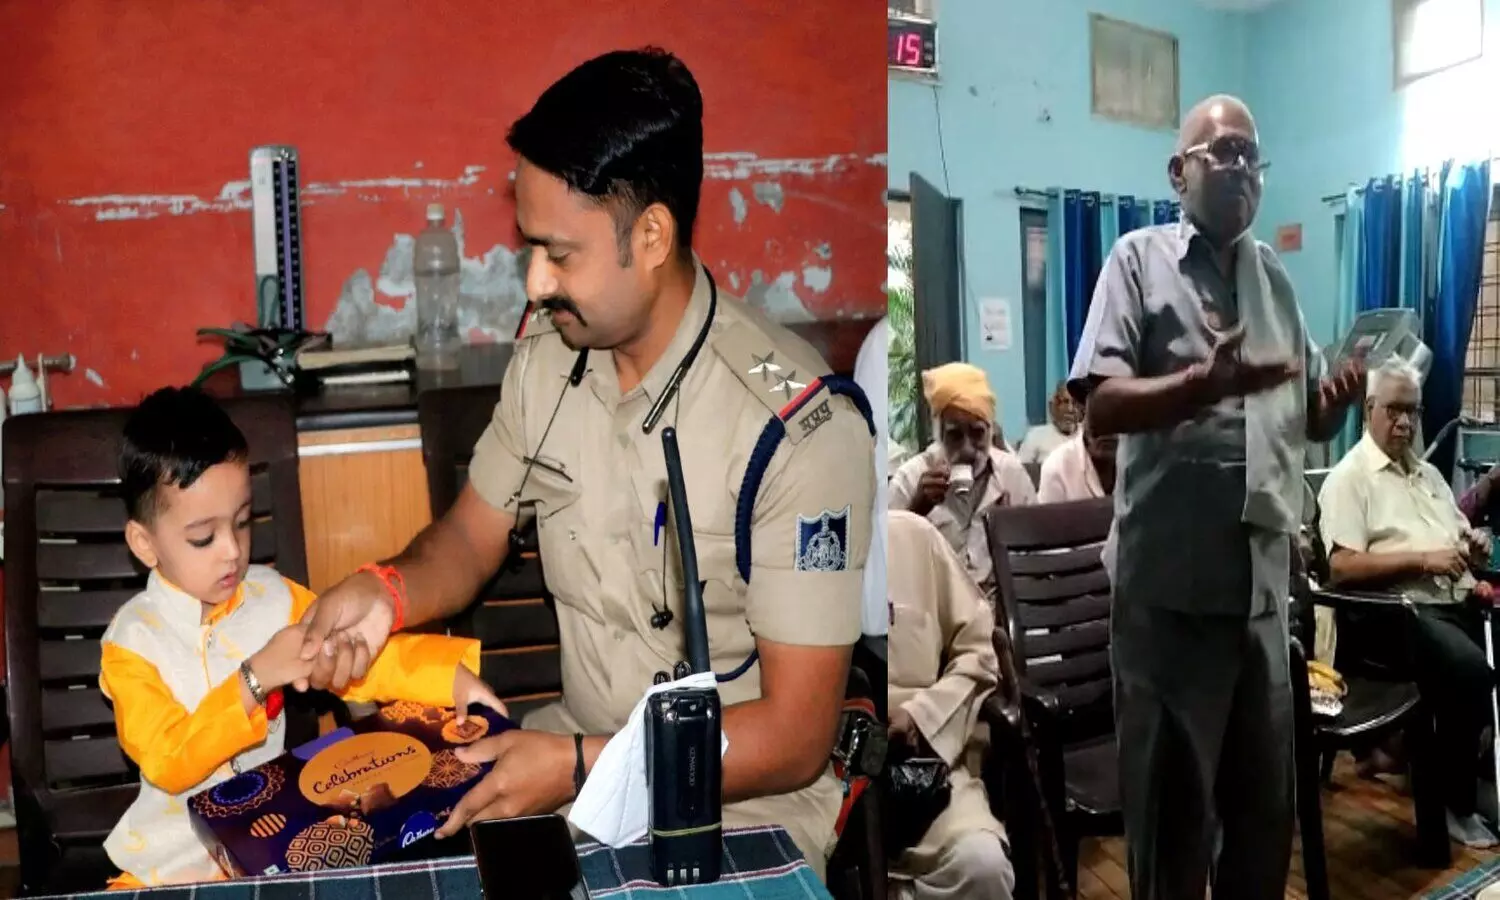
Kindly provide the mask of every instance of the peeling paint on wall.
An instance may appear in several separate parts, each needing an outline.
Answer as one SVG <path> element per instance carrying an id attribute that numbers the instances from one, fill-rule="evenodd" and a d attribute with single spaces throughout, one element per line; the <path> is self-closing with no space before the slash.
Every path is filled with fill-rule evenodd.
<path id="1" fill-rule="evenodd" d="M 745 292 L 745 300 L 765 311 L 773 320 L 783 323 L 802 323 L 815 321 L 815 317 L 808 311 L 796 292 L 797 275 L 792 272 L 782 272 L 769 282 L 762 271 L 757 269 L 752 272 L 750 285 Z"/>
<path id="2" fill-rule="evenodd" d="M 171 216 L 248 211 L 251 207 L 249 180 L 226 181 L 216 197 L 207 199 L 195 194 L 111 194 L 72 198 L 60 202 L 74 207 L 93 208 L 96 221 L 127 221 Z M 865 158 L 853 153 L 804 158 L 762 158 L 751 152 L 705 153 L 704 179 L 740 181 L 782 176 L 812 177 L 839 174 L 861 165 L 883 167 L 887 164 L 884 153 Z M 471 187 L 478 184 L 487 167 L 469 164 L 457 178 L 415 178 L 403 176 L 307 183 L 301 190 L 304 205 L 314 205 L 319 197 L 342 196 L 354 192 L 359 200 L 378 203 L 399 190 L 401 197 L 409 197 L 411 191 L 440 191 Z M 779 183 L 761 182 L 752 187 L 756 200 L 781 211 L 785 193 Z M 514 179 L 513 170 L 506 177 Z"/>
<path id="3" fill-rule="evenodd" d="M 216 197 L 207 200 L 192 194 L 113 194 L 74 198 L 62 202 L 72 206 L 94 208 L 96 221 L 119 221 L 156 218 L 163 215 L 178 216 L 206 213 L 225 213 L 251 210 L 251 183 L 247 180 L 226 182 Z M 404 197 L 412 190 L 449 190 L 475 185 L 487 167 L 471 164 L 455 179 L 393 177 L 308 183 L 301 188 L 303 205 L 314 205 L 318 197 L 342 196 L 351 192 L 359 192 L 358 199 L 379 203 L 387 192 L 400 191 Z"/>
<path id="4" fill-rule="evenodd" d="M 337 303 L 325 327 L 337 343 L 383 342 L 411 337 L 415 329 L 415 287 L 413 271 L 414 235 L 396 233 L 374 281 L 366 270 L 358 269 L 346 279 Z M 485 339 L 497 341 L 509 340 L 525 303 L 522 261 L 525 256 L 499 243 L 476 258 L 465 256 L 465 230 L 461 211 L 455 210 L 453 228 L 461 257 L 459 329 L 469 343 Z M 401 301 L 394 304 L 377 299 L 377 295 Z"/>
<path id="5" fill-rule="evenodd" d="M 813 176 L 838 173 L 861 164 L 884 167 L 884 154 L 862 159 L 858 154 L 833 154 L 825 157 L 809 158 L 781 158 L 763 159 L 751 152 L 705 153 L 704 178 L 719 180 L 746 180 L 784 175 Z"/>
<path id="6" fill-rule="evenodd" d="M 782 212 L 784 204 L 784 193 L 780 184 L 773 182 L 757 182 L 752 186 L 753 195 L 758 202 L 769 207 L 778 214 Z"/>
<path id="7" fill-rule="evenodd" d="M 100 375 L 92 368 L 86 368 L 84 374 L 85 379 L 91 383 L 101 388 L 106 386 L 104 381 Z"/>
<path id="8" fill-rule="evenodd" d="M 748 212 L 748 206 L 745 198 L 738 188 L 731 188 L 729 194 L 729 198 L 732 210 L 732 216 L 736 225 L 743 224 Z"/>
<path id="9" fill-rule="evenodd" d="M 802 281 L 805 286 L 816 293 L 825 293 L 832 282 L 832 271 L 830 267 L 808 266 L 802 270 Z"/>

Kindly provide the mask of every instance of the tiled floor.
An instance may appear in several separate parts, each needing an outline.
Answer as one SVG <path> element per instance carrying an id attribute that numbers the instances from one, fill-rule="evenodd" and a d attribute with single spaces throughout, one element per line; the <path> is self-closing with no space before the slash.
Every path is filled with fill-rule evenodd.
<path id="1" fill-rule="evenodd" d="M 1330 893 L 1335 900 L 1407 900 L 1445 883 L 1498 854 L 1455 847 L 1453 865 L 1446 871 L 1420 870 L 1411 864 L 1415 832 L 1411 799 L 1386 782 L 1374 783 L 1359 779 L 1346 755 L 1336 767 L 1333 786 L 1324 790 L 1324 826 L 1330 876 Z M 1129 895 L 1123 839 L 1088 840 L 1082 849 L 1079 879 L 1081 900 L 1127 900 Z M 1292 869 L 1286 897 L 1302 900 L 1306 897 L 1299 845 L 1294 846 Z"/>

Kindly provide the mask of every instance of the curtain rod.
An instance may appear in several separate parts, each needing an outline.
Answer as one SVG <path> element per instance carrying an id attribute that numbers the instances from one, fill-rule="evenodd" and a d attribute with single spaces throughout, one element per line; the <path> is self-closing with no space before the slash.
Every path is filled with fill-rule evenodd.
<path id="1" fill-rule="evenodd" d="M 1019 198 L 1037 198 L 1046 199 L 1050 198 L 1050 191 L 1020 186 L 1016 186 L 1013 193 Z M 1115 201 L 1121 196 L 1132 196 L 1135 200 L 1146 203 L 1167 202 L 1176 202 L 1161 198 L 1157 198 L 1138 195 L 1122 195 L 1102 192 L 1098 192 L 1101 201 Z"/>
<path id="2" fill-rule="evenodd" d="M 1321 199 L 1323 203 L 1332 205 L 1346 200 L 1346 193 L 1341 193 L 1324 195 Z M 1423 180 L 1430 180 L 1441 175 L 1441 165 L 1435 168 L 1429 167 L 1420 170 Z M 1366 190 L 1366 186 L 1351 183 L 1350 187 L 1354 188 L 1357 194 L 1363 194 Z M 1500 162 L 1500 156 L 1492 156 L 1487 161 L 1491 163 Z M 1397 177 L 1393 174 L 1385 177 Z M 1407 176 L 1400 176 L 1404 179 Z"/>

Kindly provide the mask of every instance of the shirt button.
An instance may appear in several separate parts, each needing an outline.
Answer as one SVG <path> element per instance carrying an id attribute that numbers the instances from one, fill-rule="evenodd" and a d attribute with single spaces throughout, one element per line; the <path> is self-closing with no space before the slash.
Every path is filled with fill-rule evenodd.
<path id="1" fill-rule="evenodd" d="M 625 434 L 622 433 L 617 435 L 617 441 L 620 447 L 624 448 L 628 448 L 631 443 L 630 438 Z"/>
<path id="2" fill-rule="evenodd" d="M 577 538 L 577 531 L 569 529 L 569 541 L 576 542 Z"/>

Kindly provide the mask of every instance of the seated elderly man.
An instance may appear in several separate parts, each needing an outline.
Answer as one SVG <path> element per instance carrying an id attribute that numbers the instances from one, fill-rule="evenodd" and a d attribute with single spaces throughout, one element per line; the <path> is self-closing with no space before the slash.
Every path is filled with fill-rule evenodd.
<path id="1" fill-rule="evenodd" d="M 987 597 L 992 597 L 993 573 L 982 515 L 993 506 L 1034 504 L 1036 491 L 1023 465 L 1013 453 L 992 445 L 996 418 L 995 397 L 982 370 L 968 363 L 951 363 L 923 372 L 924 397 L 936 421 L 937 440 L 922 452 L 909 459 L 895 471 L 890 484 L 889 509 L 904 509 L 926 518 L 937 528 Z"/>
<path id="2" fill-rule="evenodd" d="M 1037 464 L 1041 463 L 1078 434 L 1081 412 L 1068 390 L 1067 383 L 1063 381 L 1057 385 L 1048 405 L 1049 422 L 1029 428 L 1015 452 L 1023 464 Z"/>
<path id="3" fill-rule="evenodd" d="M 994 616 L 952 550 L 931 523 L 909 512 L 893 510 L 888 515 L 887 571 L 891 621 L 889 668 L 890 739 L 894 748 L 903 744 L 916 755 L 940 757 L 950 766 L 951 800 L 914 846 L 893 854 L 889 872 L 893 897 L 920 900 L 944 898 L 988 898 L 1010 900 L 1015 880 L 1001 823 L 992 815 L 980 771 L 987 740 L 978 720 L 981 705 L 997 685 L 998 664 L 992 642 Z"/>
<path id="4" fill-rule="evenodd" d="M 1039 477 L 1038 502 L 1043 504 L 1100 498 L 1112 495 L 1115 483 L 1115 472 L 1118 435 L 1100 437 L 1093 435 L 1086 419 L 1082 427 L 1064 444 L 1049 455 L 1042 463 Z"/>
<path id="5" fill-rule="evenodd" d="M 1387 617 L 1363 621 L 1353 617 L 1341 620 L 1341 644 L 1357 644 L 1360 654 L 1404 671 L 1415 680 L 1434 711 L 1450 837 L 1470 847 L 1495 847 L 1497 840 L 1476 813 L 1480 735 L 1486 723 L 1494 677 L 1482 649 L 1482 618 L 1467 602 L 1476 582 L 1469 567 L 1487 554 L 1457 506 L 1453 493 L 1436 468 L 1418 458 L 1411 447 L 1420 411 L 1420 374 L 1404 364 L 1391 364 L 1370 373 L 1366 404 L 1367 429 L 1362 439 L 1330 472 L 1320 492 L 1321 526 L 1334 585 L 1399 591 L 1417 602 L 1417 620 L 1409 633 L 1392 634 Z"/>

